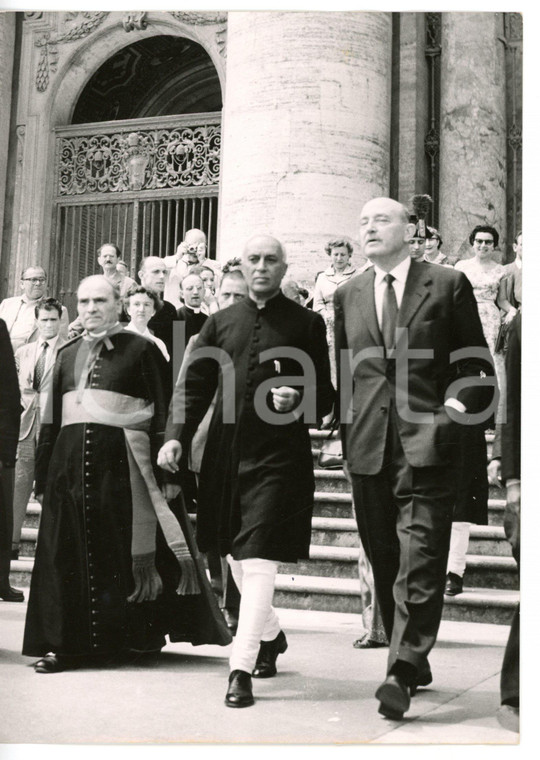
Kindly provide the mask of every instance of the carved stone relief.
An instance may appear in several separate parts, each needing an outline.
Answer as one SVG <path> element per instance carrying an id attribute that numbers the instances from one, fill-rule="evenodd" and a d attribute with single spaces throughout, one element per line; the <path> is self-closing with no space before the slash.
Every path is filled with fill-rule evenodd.
<path id="1" fill-rule="evenodd" d="M 86 12 L 69 12 L 64 15 L 64 24 L 75 19 L 79 16 L 83 17 L 83 21 L 58 35 L 48 33 L 37 39 L 35 45 L 41 50 L 36 77 L 36 87 L 39 92 L 43 92 L 47 89 L 50 79 L 50 72 L 57 71 L 58 55 L 57 45 L 82 39 L 94 31 L 104 20 L 109 12 L 97 11 L 90 11 Z"/>
<path id="2" fill-rule="evenodd" d="M 90 34 L 101 25 L 110 12 L 103 11 L 70 11 L 63 14 L 63 24 L 66 30 L 61 34 L 47 33 L 38 38 L 35 44 L 41 51 L 37 66 L 36 81 L 36 87 L 39 92 L 44 92 L 48 88 L 51 72 L 56 72 L 57 68 L 59 55 L 57 45 L 82 39 Z M 190 25 L 220 25 L 215 34 L 215 39 L 220 55 L 226 57 L 227 12 L 194 12 L 170 11 L 169 13 L 177 20 Z M 142 11 L 124 12 L 122 23 L 125 32 L 146 29 L 149 23 L 148 12 Z M 33 19 L 42 17 L 42 12 L 25 12 L 25 18 Z"/>

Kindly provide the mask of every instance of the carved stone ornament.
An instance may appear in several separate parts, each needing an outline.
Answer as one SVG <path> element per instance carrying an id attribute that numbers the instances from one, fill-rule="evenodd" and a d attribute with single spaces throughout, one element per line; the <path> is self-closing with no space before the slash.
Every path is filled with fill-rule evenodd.
<path id="1" fill-rule="evenodd" d="M 25 11 L 24 14 L 24 19 L 27 20 L 37 20 L 43 17 L 43 11 Z"/>
<path id="2" fill-rule="evenodd" d="M 37 39 L 35 43 L 36 47 L 41 48 L 41 52 L 38 64 L 36 78 L 36 87 L 39 92 L 44 92 L 48 87 L 50 80 L 50 73 L 57 71 L 58 55 L 57 45 L 82 39 L 92 33 L 105 19 L 109 12 L 99 11 L 87 11 L 85 12 L 69 12 L 65 14 L 65 21 L 71 21 L 81 16 L 83 20 L 62 34 L 57 35 L 48 33 Z"/>
<path id="3" fill-rule="evenodd" d="M 180 127 L 173 129 L 155 129 L 141 130 L 127 134 L 120 132 L 106 134 L 58 137 L 59 175 L 58 196 L 70 196 L 91 193 L 115 193 L 133 190 L 150 190 L 185 187 L 218 185 L 219 180 L 221 136 L 221 124 L 206 125 Z"/>
<path id="4" fill-rule="evenodd" d="M 148 24 L 146 17 L 148 12 L 140 11 L 125 12 L 122 22 L 123 27 L 126 32 L 137 30 L 143 30 L 147 28 Z"/>
<path id="5" fill-rule="evenodd" d="M 170 11 L 171 15 L 178 20 L 187 24 L 198 25 L 222 24 L 227 22 L 227 12 L 194 12 L 174 11 Z"/>

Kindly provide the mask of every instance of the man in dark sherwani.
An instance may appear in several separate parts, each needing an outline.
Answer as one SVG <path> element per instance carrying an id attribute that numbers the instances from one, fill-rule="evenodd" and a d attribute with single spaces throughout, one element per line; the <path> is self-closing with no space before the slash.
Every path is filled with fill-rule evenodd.
<path id="1" fill-rule="evenodd" d="M 286 298 L 279 287 L 287 269 L 285 250 L 277 239 L 262 234 L 248 241 L 243 254 L 242 267 L 250 297 L 210 316 L 200 333 L 185 372 L 185 382 L 177 383 L 158 464 L 174 473 L 183 448 L 188 446 L 217 389 L 217 399 L 201 467 L 196 539 L 202 552 L 217 547 L 221 555 L 227 557 L 241 594 L 239 622 L 230 663 L 231 670 L 225 704 L 230 707 L 245 707 L 253 704 L 251 677 L 270 677 L 276 674 L 276 658 L 287 649 L 287 641 L 272 606 L 277 562 L 294 562 L 309 555 L 314 489 L 314 477 L 308 425 L 330 413 L 334 399 L 324 321 L 314 313 Z M 217 361 L 208 354 L 222 350 L 221 369 Z M 227 359 L 234 369 L 233 388 L 229 381 Z M 231 421 L 226 418 L 232 401 L 236 405 Z M 185 390 L 185 416 L 180 413 Z M 311 378 L 306 372 L 304 365 L 311 365 Z"/>

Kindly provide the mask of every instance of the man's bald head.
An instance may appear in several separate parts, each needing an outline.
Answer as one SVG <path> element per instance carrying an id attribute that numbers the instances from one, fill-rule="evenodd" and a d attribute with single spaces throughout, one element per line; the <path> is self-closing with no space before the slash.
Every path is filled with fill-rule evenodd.
<path id="1" fill-rule="evenodd" d="M 362 209 L 360 221 L 360 239 L 363 253 L 375 264 L 386 271 L 390 271 L 409 255 L 409 240 L 413 237 L 415 230 L 415 225 L 409 222 L 409 216 L 407 208 L 402 204 L 390 198 L 380 197 L 368 201 Z"/>
<path id="2" fill-rule="evenodd" d="M 104 275 L 95 275 L 83 279 L 79 285 L 77 292 L 77 307 L 79 316 L 84 328 L 89 331 L 101 332 L 113 325 L 118 321 L 121 308 L 120 293 Z"/>
<path id="3" fill-rule="evenodd" d="M 202 243 L 206 244 L 206 237 L 205 233 L 201 230 L 197 228 L 192 228 L 185 233 L 184 242 L 189 245 L 194 245 Z"/>
<path id="4" fill-rule="evenodd" d="M 249 239 L 246 244 L 244 249 L 243 258 L 245 257 L 247 251 L 253 248 L 259 249 L 262 246 L 269 248 L 274 248 L 275 251 L 279 253 L 283 262 L 287 263 L 287 257 L 285 249 L 281 242 L 276 238 L 270 235 L 260 234 L 261 235 L 256 235 Z"/>
<path id="5" fill-rule="evenodd" d="M 77 296 L 84 289 L 90 287 L 95 288 L 93 287 L 105 288 L 105 290 L 109 291 L 113 298 L 119 301 L 121 296 L 118 288 L 113 285 L 108 278 L 103 275 L 92 275 L 82 279 L 79 284 L 77 292 Z"/>
<path id="6" fill-rule="evenodd" d="M 248 288 L 250 297 L 257 301 L 265 301 L 277 294 L 282 280 L 287 270 L 286 255 L 285 250 L 280 241 L 270 235 L 258 235 L 251 238 L 246 244 L 242 258 L 242 269 Z"/>

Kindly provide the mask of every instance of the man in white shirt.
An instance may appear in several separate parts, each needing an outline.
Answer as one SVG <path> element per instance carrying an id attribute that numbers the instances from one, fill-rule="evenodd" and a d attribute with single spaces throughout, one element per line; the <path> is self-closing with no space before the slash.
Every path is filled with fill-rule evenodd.
<path id="1" fill-rule="evenodd" d="M 19 545 L 22 527 L 29 499 L 32 492 L 34 479 L 35 455 L 41 424 L 51 388 L 54 363 L 58 349 L 65 342 L 59 336 L 62 306 L 55 298 L 49 298 L 41 301 L 35 308 L 35 322 L 38 334 L 37 341 L 22 346 L 15 352 L 15 359 L 18 375 L 23 409 L 20 428 L 14 479 L 13 520 L 12 559 L 18 559 Z"/>
<path id="2" fill-rule="evenodd" d="M 450 268 L 427 266 L 410 258 L 409 241 L 416 231 L 403 205 L 389 198 L 378 198 L 368 202 L 361 212 L 360 233 L 363 252 L 374 265 L 335 291 L 335 338 L 340 392 L 344 469 L 350 473 L 357 521 L 362 543 L 373 569 L 376 592 L 390 646 L 386 679 L 376 691 L 382 716 L 399 720 L 410 707 L 410 696 L 433 679 L 427 657 L 434 644 L 440 622 L 455 491 L 454 456 L 459 450 L 461 424 L 469 424 L 474 415 L 489 417 L 493 405 L 494 370 L 485 340 L 472 288 L 466 277 Z M 457 363 L 453 353 L 464 348 L 466 355 Z"/>
<path id="3" fill-rule="evenodd" d="M 12 297 L 4 299 L 0 305 L 0 316 L 6 323 L 14 353 L 18 348 L 26 343 L 31 343 L 37 339 L 38 333 L 35 315 L 35 307 L 44 296 L 46 288 L 47 276 L 45 270 L 39 266 L 30 266 L 25 269 L 21 276 L 20 284 L 22 295 Z M 66 308 L 62 306 L 62 312 L 60 320 L 60 334 L 64 340 L 67 339 L 69 320 Z"/>
<path id="4" fill-rule="evenodd" d="M 163 260 L 169 271 L 168 279 L 165 285 L 164 298 L 173 304 L 177 310 L 182 306 L 179 291 L 179 284 L 192 267 L 198 265 L 210 266 L 215 272 L 219 272 L 219 267 L 216 261 L 206 258 L 207 245 L 205 232 L 194 227 L 186 232 L 184 240 L 178 246 L 175 254 L 171 256 L 166 256 Z"/>

